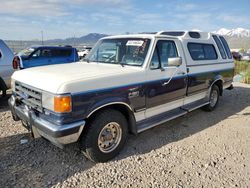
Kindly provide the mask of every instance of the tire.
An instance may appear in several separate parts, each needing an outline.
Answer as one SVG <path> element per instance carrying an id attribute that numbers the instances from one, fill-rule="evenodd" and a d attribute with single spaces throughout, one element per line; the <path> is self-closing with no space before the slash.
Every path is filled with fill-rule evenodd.
<path id="1" fill-rule="evenodd" d="M 213 111 L 217 106 L 219 101 L 220 93 L 219 87 L 217 85 L 213 85 L 210 93 L 209 100 L 209 104 L 205 105 L 207 106 L 202 107 L 203 110 L 208 111 Z"/>
<path id="2" fill-rule="evenodd" d="M 4 98 L 5 96 L 6 98 L 6 90 L 4 88 L 3 91 L 0 87 L 0 93 L 1 93 L 0 97 Z"/>
<path id="3" fill-rule="evenodd" d="M 2 97 L 2 98 L 6 96 L 7 86 L 6 87 L 5 83 L 1 78 L 0 76 L 0 97 Z"/>
<path id="4" fill-rule="evenodd" d="M 87 129 L 81 137 L 80 140 L 80 148 L 84 155 L 92 161 L 95 162 L 106 162 L 114 157 L 120 152 L 124 145 L 126 141 L 128 130 L 127 120 L 121 112 L 112 109 L 108 109 L 98 113 L 92 120 L 91 122 L 87 124 Z"/>

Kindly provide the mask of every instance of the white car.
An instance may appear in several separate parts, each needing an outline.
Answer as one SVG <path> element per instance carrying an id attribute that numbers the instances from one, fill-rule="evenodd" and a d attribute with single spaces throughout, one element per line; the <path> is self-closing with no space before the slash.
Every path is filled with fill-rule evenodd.
<path id="1" fill-rule="evenodd" d="M 80 59 L 82 59 L 89 53 L 92 48 L 90 47 L 86 47 L 83 49 L 78 51 L 78 55 Z"/>
<path id="2" fill-rule="evenodd" d="M 250 61 L 250 54 L 246 53 L 242 55 L 241 60 L 244 61 Z"/>
<path id="3" fill-rule="evenodd" d="M 91 161 L 102 162 L 109 160 L 120 152 L 126 141 L 128 133 L 136 134 L 175 118 L 201 107 L 208 111 L 215 110 L 224 88 L 232 89 L 232 83 L 234 72 L 234 62 L 226 40 L 221 36 L 212 33 L 188 31 L 182 32 L 160 32 L 153 34 L 122 35 L 103 38 L 99 41 L 87 56 L 85 62 L 34 68 L 15 72 L 12 78 L 13 94 L 9 101 L 10 106 L 14 120 L 22 120 L 24 126 L 33 133 L 34 137 L 43 137 L 60 147 L 73 142 L 80 142 L 80 148 Z"/>
<path id="4" fill-rule="evenodd" d="M 12 66 L 12 63 L 14 56 L 13 52 L 10 49 L 4 42 L 5 41 L 0 40 L 0 95 L 4 96 L 6 95 L 6 91 L 9 87 L 10 89 L 11 81 L 11 75 L 13 74 L 14 70 Z"/>

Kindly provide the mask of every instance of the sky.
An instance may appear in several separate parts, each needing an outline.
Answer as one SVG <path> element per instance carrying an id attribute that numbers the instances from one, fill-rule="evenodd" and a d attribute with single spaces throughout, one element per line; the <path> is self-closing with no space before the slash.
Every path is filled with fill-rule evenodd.
<path id="1" fill-rule="evenodd" d="M 189 30 L 196 29 L 204 31 L 213 31 L 222 28 L 232 29 L 240 27 L 250 29 L 250 0 L 229 0 L 225 1 L 213 0 L 208 1 L 200 0 L 106 0 L 14 0 L 0 0 L 0 38 L 6 40 L 40 40 L 43 31 L 44 39 L 52 39 L 74 37 L 79 37 L 91 33 L 118 34 L 122 34 L 127 32 L 134 33 L 150 31 L 173 30 Z"/>

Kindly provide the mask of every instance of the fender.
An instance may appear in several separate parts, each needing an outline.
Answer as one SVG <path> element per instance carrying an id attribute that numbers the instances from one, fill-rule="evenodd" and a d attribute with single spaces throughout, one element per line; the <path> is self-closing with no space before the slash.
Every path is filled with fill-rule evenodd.
<path id="1" fill-rule="evenodd" d="M 219 89 L 221 90 L 220 93 L 221 91 L 220 95 L 222 95 L 223 86 L 224 80 L 224 79 L 222 75 L 216 75 L 213 80 L 211 80 L 209 84 L 208 94 L 209 96 L 213 85 L 218 81 L 222 81 L 222 88 Z"/>
<path id="2" fill-rule="evenodd" d="M 128 100 L 126 98 L 122 98 L 117 97 L 113 98 L 109 98 L 104 100 L 97 103 L 93 106 L 92 105 L 91 109 L 88 114 L 87 117 L 88 118 L 94 113 L 100 109 L 105 108 L 105 107 L 118 104 L 118 105 L 122 105 L 128 109 L 128 114 L 126 118 L 127 118 L 128 122 L 128 127 L 130 132 L 136 135 L 137 133 L 136 121 L 135 119 L 134 112 L 132 108 L 128 103 Z"/>
<path id="3" fill-rule="evenodd" d="M 0 90 L 7 90 L 8 89 L 3 79 L 0 77 Z"/>
<path id="4" fill-rule="evenodd" d="M 114 98 L 110 98 L 100 101 L 99 101 L 96 103 L 89 109 L 87 115 L 88 113 L 87 118 L 91 116 L 93 113 L 102 108 L 110 105 L 119 104 L 126 106 L 132 113 L 133 111 L 133 110 L 131 106 L 129 105 L 127 100 L 122 98 L 116 97 Z"/>
<path id="5" fill-rule="evenodd" d="M 210 88 L 216 81 L 221 80 L 222 82 L 223 83 L 224 83 L 224 79 L 222 75 L 216 75 L 213 80 L 210 81 L 209 86 Z"/>

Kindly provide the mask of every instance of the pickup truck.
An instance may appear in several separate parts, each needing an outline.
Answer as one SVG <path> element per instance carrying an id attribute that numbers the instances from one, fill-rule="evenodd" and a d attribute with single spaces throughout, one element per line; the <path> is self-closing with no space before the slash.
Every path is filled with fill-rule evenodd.
<path id="1" fill-rule="evenodd" d="M 100 39 L 83 62 L 68 64 L 39 67 L 15 72 L 12 78 L 13 96 L 8 100 L 14 120 L 21 120 L 23 124 L 32 134 L 36 138 L 41 137 L 45 138 L 60 148 L 70 143 L 79 142 L 81 151 L 91 160 L 97 162 L 106 162 L 118 154 L 125 144 L 128 133 L 136 134 L 163 123 L 186 114 L 191 111 L 201 107 L 208 112 L 214 110 L 217 106 L 224 89 L 233 89 L 232 83 L 234 71 L 234 63 L 227 43 L 223 36 L 205 32 L 183 31 L 164 31 L 156 33 L 111 36 Z"/>
<path id="2" fill-rule="evenodd" d="M 6 91 L 9 87 L 10 89 L 11 81 L 11 75 L 13 74 L 14 70 L 12 67 L 12 61 L 14 57 L 14 55 L 10 48 L 5 44 L 3 40 L 0 40 L 0 97 L 2 97 L 6 96 Z"/>
<path id="3" fill-rule="evenodd" d="M 51 65 L 58 64 L 75 62 L 79 61 L 78 53 L 77 52 L 76 48 L 74 48 L 70 46 L 32 46 L 30 47 L 25 49 L 21 51 L 17 54 L 13 60 L 13 68 L 16 69 L 23 69 L 40 66 Z"/>

